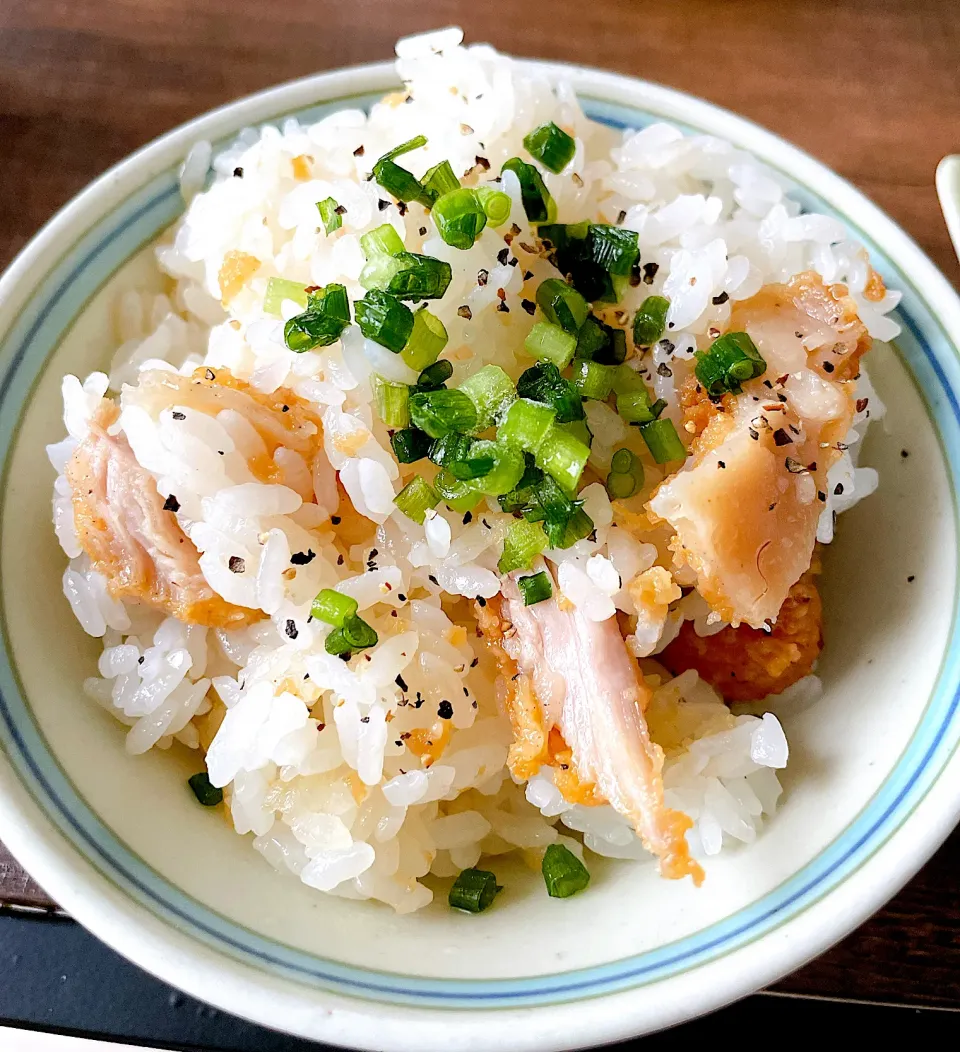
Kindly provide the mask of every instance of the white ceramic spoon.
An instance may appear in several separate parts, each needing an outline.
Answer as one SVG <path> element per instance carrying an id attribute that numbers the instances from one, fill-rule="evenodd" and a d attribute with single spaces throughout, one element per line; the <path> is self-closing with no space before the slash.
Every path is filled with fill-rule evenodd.
<path id="1" fill-rule="evenodd" d="M 960 259 L 960 153 L 943 158 L 938 166 L 936 176 L 936 186 L 941 206 L 956 253 Z"/>

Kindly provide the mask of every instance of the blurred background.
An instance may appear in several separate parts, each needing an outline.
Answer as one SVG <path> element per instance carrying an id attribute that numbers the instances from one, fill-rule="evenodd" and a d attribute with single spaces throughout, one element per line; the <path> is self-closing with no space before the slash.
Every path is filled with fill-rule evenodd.
<path id="1" fill-rule="evenodd" d="M 461 24 L 470 42 L 487 42 L 515 54 L 603 67 L 667 84 L 738 112 L 801 146 L 855 184 L 904 226 L 955 284 L 960 274 L 937 203 L 932 179 L 939 158 L 960 148 L 960 3 L 941 0 L 346 0 L 0 0 L 0 269 L 56 210 L 110 165 L 168 129 L 204 111 L 278 82 L 339 66 L 390 59 L 396 37 L 449 24 Z M 834 950 L 778 985 L 778 997 L 755 998 L 721 1015 L 732 1028 L 748 1020 L 814 1035 L 840 1023 L 922 1036 L 959 1018 L 942 1010 L 960 1010 L 960 911 L 955 888 L 960 856 L 957 834 L 888 908 Z M 101 1032 L 159 1043 L 230 1050 L 301 1049 L 306 1045 L 263 1033 L 194 1004 L 134 971 L 67 921 L 27 917 L 0 906 L 0 1022 Z M 0 901 L 50 911 L 54 907 L 0 849 Z M 707 1032 L 694 1024 L 646 1044 L 675 1047 Z M 861 1003 L 907 1006 L 870 1010 Z M 16 1048 L 0 1031 L 0 1049 Z"/>

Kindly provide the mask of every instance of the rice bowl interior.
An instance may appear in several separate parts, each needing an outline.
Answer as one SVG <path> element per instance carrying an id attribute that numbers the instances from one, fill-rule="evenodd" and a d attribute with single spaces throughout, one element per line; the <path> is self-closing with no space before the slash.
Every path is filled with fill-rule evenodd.
<path id="1" fill-rule="evenodd" d="M 666 875 L 698 875 L 721 850 L 752 843 L 776 814 L 789 747 L 778 720 L 741 679 L 728 699 L 760 704 L 732 712 L 717 689 L 714 635 L 743 648 L 739 624 L 761 648 L 782 620 L 747 602 L 691 555 L 689 497 L 668 488 L 710 457 L 722 462 L 683 399 L 683 383 L 738 314 L 766 354 L 757 296 L 809 274 L 796 299 L 843 284 L 832 300 L 857 319 L 864 343 L 893 339 L 898 292 L 879 287 L 864 250 L 831 218 L 803 213 L 776 175 L 726 143 L 659 124 L 623 134 L 586 120 L 571 91 L 522 72 L 487 48 L 461 49 L 456 32 L 400 42 L 397 68 L 409 87 L 371 110 L 250 131 L 215 157 L 200 143 L 183 166 L 186 216 L 155 249 L 158 275 L 116 302 L 119 343 L 103 371 L 63 382 L 67 438 L 49 449 L 55 470 L 54 523 L 68 558 L 63 588 L 82 627 L 104 645 L 84 692 L 128 726 L 127 749 L 191 749 L 210 789 L 225 791 L 228 819 L 273 866 L 319 892 L 385 903 L 401 914 L 426 906 L 463 870 L 498 868 L 498 858 L 539 869 L 547 847 L 559 844 L 591 866 L 596 855 L 652 863 L 650 844 Z M 522 566 L 503 563 L 520 510 L 504 511 L 501 492 L 476 495 L 448 485 L 445 500 L 404 515 L 396 498 L 417 477 L 438 486 L 433 465 L 399 462 L 391 435 L 410 425 L 382 419 L 390 392 L 420 383 L 420 370 L 351 323 L 328 345 L 292 350 L 289 324 L 304 315 L 303 290 L 343 285 L 353 306 L 369 294 L 371 251 L 359 239 L 388 225 L 409 252 L 450 264 L 449 286 L 426 306 L 444 329 L 451 392 L 493 366 L 516 383 L 538 360 L 526 347 L 534 325 L 550 323 L 536 290 L 566 274 L 526 209 L 521 178 L 503 164 L 530 155 L 523 136 L 552 122 L 569 133 L 575 151 L 559 173 L 540 172 L 560 222 L 636 231 L 638 251 L 613 302 L 593 310 L 630 345 L 626 366 L 691 456 L 660 462 L 623 407 L 638 387 L 584 400 L 579 439 L 590 438 L 589 458 L 574 492 L 591 527 L 566 546 L 545 543 Z M 95 475 L 118 519 L 153 483 L 166 523 L 197 550 L 195 602 L 167 592 L 144 601 L 89 538 L 103 535 L 101 508 L 77 517 Z M 800 507 L 815 509 L 810 545 L 832 541 L 835 515 L 875 489 L 877 474 L 856 461 L 864 428 L 884 411 L 860 365 L 844 377 L 850 424 L 830 440 L 831 466 L 782 457 Z M 572 625 L 572 648 L 614 630 L 638 694 L 603 734 L 562 710 L 576 691 L 552 706 L 541 674 L 571 647 L 549 655 L 547 637 Z M 445 242 L 424 204 L 398 202 L 368 175 L 377 159 L 422 134 L 427 144 L 397 158 L 418 181 L 444 160 L 467 187 L 506 195 L 509 213 L 463 248 Z M 830 377 L 802 392 L 778 371 L 751 378 L 769 390 L 755 397 L 728 386 L 725 396 L 767 401 L 740 429 L 745 447 L 798 445 L 801 419 L 846 419 L 812 403 L 837 391 Z M 376 644 L 339 653 L 326 642 L 340 627 L 314 615 L 314 600 L 326 589 L 353 599 Z M 785 688 L 778 661 L 764 666 L 781 708 L 817 698 L 810 646 L 791 641 L 785 665 L 798 673 Z M 647 345 L 635 341 L 635 319 L 651 296 L 669 301 L 663 327 Z M 613 769 L 603 766 L 623 727 L 649 731 L 651 743 Z M 645 811 L 616 787 L 647 762 L 644 787 L 656 796 L 662 762 L 662 793 Z M 524 608 L 517 590 L 525 573 L 547 574 L 551 595 Z M 611 476 L 639 473 L 643 481 L 619 499 Z M 795 435 L 769 421 L 785 405 L 796 410 Z M 662 815 L 680 813 L 690 828 L 662 836 Z M 518 707 L 516 679 L 530 683 L 533 709 Z M 798 336 L 809 353 L 835 346 L 806 332 Z M 528 733 L 543 733 L 530 758 L 519 748 Z M 820 559 L 809 551 L 788 590 Z M 629 471 L 612 471 L 614 454 L 625 448 Z M 836 358 L 859 362 L 859 343 Z M 490 422 L 504 428 L 509 399 Z M 340 224 L 317 205 L 333 200 Z M 700 398 L 707 414 L 724 403 Z"/>

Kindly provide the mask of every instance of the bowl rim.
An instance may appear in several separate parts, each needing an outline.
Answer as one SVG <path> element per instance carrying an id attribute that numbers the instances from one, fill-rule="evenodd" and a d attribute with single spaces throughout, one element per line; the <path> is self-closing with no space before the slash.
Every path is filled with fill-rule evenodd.
<path id="1" fill-rule="evenodd" d="M 332 1043 L 371 1048 L 477 1047 L 477 1040 L 502 1039 L 515 1048 L 558 1048 L 599 1041 L 608 1041 L 663 1027 L 712 1009 L 764 985 L 807 960 L 851 930 L 908 880 L 950 831 L 960 813 L 960 777 L 960 758 L 955 754 L 915 809 L 858 871 L 778 929 L 715 960 L 657 983 L 657 998 L 631 997 L 631 989 L 533 1009 L 456 1009 L 457 1026 L 450 1027 L 448 1010 L 354 999 L 293 984 L 212 950 L 167 924 L 113 886 L 52 825 L 18 779 L 6 758 L 0 757 L 0 831 L 11 848 L 79 921 L 118 951 L 161 978 L 227 1010 Z M 242 125 L 263 123 L 329 99 L 387 89 L 398 82 L 392 62 L 385 62 L 316 74 L 250 95 L 195 118 L 148 144 L 109 170 L 56 214 L 20 253 L 0 280 L 0 322 L 32 297 L 29 273 L 66 229 L 86 226 L 83 217 L 137 188 L 180 160 L 193 140 L 234 135 Z M 960 342 L 960 300 L 945 278 L 904 232 L 859 192 L 820 163 L 759 126 L 700 99 L 631 77 L 578 66 L 521 59 L 522 66 L 596 90 L 602 98 L 630 106 L 650 106 L 666 119 L 724 126 L 718 135 L 764 144 L 788 163 L 795 179 L 825 196 L 852 205 L 882 236 L 891 256 L 925 287 L 925 294 L 955 346 Z"/>

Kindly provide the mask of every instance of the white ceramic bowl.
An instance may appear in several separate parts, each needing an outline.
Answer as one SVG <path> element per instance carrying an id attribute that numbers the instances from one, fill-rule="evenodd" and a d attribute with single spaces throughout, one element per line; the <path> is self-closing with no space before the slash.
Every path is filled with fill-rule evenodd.
<path id="1" fill-rule="evenodd" d="M 868 437 L 867 458 L 881 470 L 880 492 L 847 514 L 826 560 L 825 696 L 804 711 L 781 709 L 793 750 L 782 811 L 756 844 L 712 860 L 704 889 L 658 880 L 651 866 L 596 862 L 589 894 L 560 902 L 535 891 L 540 878 L 516 869 L 495 909 L 479 918 L 452 913 L 441 902 L 417 915 L 396 918 L 386 907 L 325 897 L 275 873 L 215 815 L 195 806 L 183 786 L 187 760 L 168 754 L 128 757 L 120 728 L 80 695 L 79 683 L 93 668 L 94 648 L 74 622 L 60 592 L 62 561 L 49 521 L 50 472 L 42 445 L 60 436 L 58 391 L 61 374 L 101 367 L 114 344 L 109 308 L 119 288 L 149 279 L 144 247 L 181 211 L 175 170 L 193 140 L 224 141 L 246 125 L 373 100 L 396 83 L 387 64 L 310 77 L 229 105 L 167 135 L 110 171 L 62 211 L 23 252 L 0 282 L 0 456 L 4 465 L 0 557 L 0 836 L 47 889 L 90 930 L 141 966 L 191 994 L 261 1023 L 332 1043 L 389 1050 L 554 1049 L 596 1044 L 674 1024 L 753 991 L 806 961 L 853 928 L 900 887 L 940 843 L 957 819 L 960 791 L 956 601 L 956 481 L 960 464 L 960 303 L 947 282 L 904 233 L 849 185 L 781 139 L 705 103 L 641 81 L 585 69 L 537 65 L 540 70 L 572 81 L 591 116 L 634 127 L 659 117 L 728 138 L 791 177 L 805 205 L 841 217 L 866 245 L 887 284 L 904 290 L 899 348 L 874 351 L 870 369 L 890 414 Z"/>

